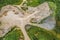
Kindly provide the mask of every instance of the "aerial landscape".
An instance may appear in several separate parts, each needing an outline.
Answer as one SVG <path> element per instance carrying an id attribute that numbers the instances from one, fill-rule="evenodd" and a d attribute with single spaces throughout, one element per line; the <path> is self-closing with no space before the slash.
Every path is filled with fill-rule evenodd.
<path id="1" fill-rule="evenodd" d="M 60 40 L 60 0 L 0 0 L 0 40 Z"/>

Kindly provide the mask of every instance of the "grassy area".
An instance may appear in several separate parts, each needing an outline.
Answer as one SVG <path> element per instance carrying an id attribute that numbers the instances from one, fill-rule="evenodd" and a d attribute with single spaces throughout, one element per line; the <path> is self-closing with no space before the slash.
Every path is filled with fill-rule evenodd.
<path id="1" fill-rule="evenodd" d="M 56 17 L 56 28 L 53 30 L 58 34 L 60 34 L 60 0 L 55 0 L 56 6 L 57 4 L 56 14 L 55 19 Z"/>
<path id="2" fill-rule="evenodd" d="M 59 21 L 60 21 L 60 1 L 58 1 L 60 0 L 56 1 L 57 7 L 56 14 L 57 12 L 56 16 L 56 20 Z"/>
<path id="3" fill-rule="evenodd" d="M 27 5 L 30 6 L 36 7 L 37 6 L 45 2 L 54 2 L 55 4 L 55 0 L 27 0 Z"/>
<path id="4" fill-rule="evenodd" d="M 31 26 L 28 30 L 26 29 L 29 36 L 30 36 L 31 40 L 60 40 L 60 39 L 57 38 L 56 35 L 53 34 L 53 33 L 41 28 L 35 26 L 29 25 Z"/>
<path id="5" fill-rule="evenodd" d="M 33 6 L 33 7 L 37 6 L 45 1 L 45 0 L 40 1 L 42 0 L 27 0 L 27 5 L 29 6 Z"/>
<path id="6" fill-rule="evenodd" d="M 2 40 L 20 40 L 18 39 L 24 40 L 24 38 L 23 34 L 20 29 L 15 27 L 16 28 L 14 28 L 5 35 L 4 37 L 0 38 Z"/>
<path id="7" fill-rule="evenodd" d="M 23 0 L 0 0 L 0 10 L 1 8 L 2 7 L 6 5 L 17 5 L 21 4 Z"/>

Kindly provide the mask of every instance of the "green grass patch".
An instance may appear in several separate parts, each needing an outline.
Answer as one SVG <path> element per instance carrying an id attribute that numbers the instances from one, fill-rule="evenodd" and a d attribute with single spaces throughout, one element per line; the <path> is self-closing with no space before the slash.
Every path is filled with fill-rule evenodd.
<path id="1" fill-rule="evenodd" d="M 57 4 L 56 14 L 55 19 L 56 17 L 56 28 L 53 30 L 58 34 L 60 34 L 60 0 L 55 0 L 56 6 Z"/>
<path id="2" fill-rule="evenodd" d="M 23 0 L 0 0 L 0 10 L 1 8 L 2 7 L 6 5 L 17 5 L 21 4 Z"/>
<path id="3" fill-rule="evenodd" d="M 44 29 L 34 26 L 30 25 L 32 26 L 27 30 L 28 35 L 30 36 L 31 40 L 60 40 L 56 37 L 57 36 L 52 33 Z"/>
<path id="4" fill-rule="evenodd" d="M 35 7 L 39 5 L 45 1 L 46 0 L 27 0 L 27 5 L 30 6 Z"/>
<path id="5" fill-rule="evenodd" d="M 8 32 L 4 37 L 0 38 L 2 40 L 20 40 L 18 39 L 24 40 L 24 38 L 23 34 L 19 28 L 15 27 L 11 29 L 12 30 Z"/>

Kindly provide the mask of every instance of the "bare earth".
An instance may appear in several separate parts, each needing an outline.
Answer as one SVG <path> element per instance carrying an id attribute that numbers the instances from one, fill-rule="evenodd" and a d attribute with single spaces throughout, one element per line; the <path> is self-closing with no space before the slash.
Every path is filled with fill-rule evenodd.
<path id="1" fill-rule="evenodd" d="M 32 18 L 35 18 L 37 22 L 40 20 L 41 21 L 43 19 L 49 16 L 49 15 L 52 14 L 52 11 L 50 9 L 47 2 L 46 2 L 32 9 L 32 7 L 28 7 L 28 9 L 27 12 L 24 12 L 23 10 L 21 10 L 20 6 L 22 5 L 23 3 L 21 5 L 17 5 L 17 7 L 19 7 L 20 8 L 20 10 L 14 6 L 11 5 L 7 5 L 7 6 L 2 7 L 0 14 L 1 17 L 0 17 L 0 20 L 2 22 L 2 24 L 1 26 L 0 29 L 3 29 L 4 30 L 4 34 L 2 30 L 0 30 L 0 37 L 4 36 L 7 32 L 10 31 L 13 26 L 17 25 L 18 27 L 20 27 L 21 30 L 23 33 L 25 40 L 30 40 L 29 36 L 27 34 L 26 30 L 25 30 L 25 26 L 26 24 L 35 25 L 42 28 L 47 29 L 47 30 L 50 30 L 54 28 L 54 25 L 55 25 L 55 20 L 52 18 L 51 20 L 53 20 L 53 21 L 49 21 L 47 20 L 49 22 L 46 22 L 45 24 L 44 23 L 43 24 L 34 24 L 30 22 L 30 21 Z M 50 23 L 51 25 L 49 25 L 48 23 Z M 26 15 L 25 13 L 27 13 Z M 53 26 L 51 27 L 51 25 Z M 25 0 L 23 1 L 24 2 Z M 31 10 L 33 10 L 31 11 Z M 28 13 L 27 12 L 28 12 Z M 51 23 L 50 22 L 51 22 Z M 52 22 L 53 22 L 53 23 Z M 47 24 L 46 23 L 47 23 Z M 51 23 L 52 23 L 52 24 Z M 53 25 L 52 25 L 53 24 Z M 48 26 L 47 25 L 48 25 Z"/>

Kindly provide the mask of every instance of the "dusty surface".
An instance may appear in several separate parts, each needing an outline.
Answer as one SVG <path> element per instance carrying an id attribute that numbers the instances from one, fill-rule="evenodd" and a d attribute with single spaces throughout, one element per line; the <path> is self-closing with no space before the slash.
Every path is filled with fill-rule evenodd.
<path id="1" fill-rule="evenodd" d="M 5 35 L 9 30 L 11 30 L 12 27 L 16 25 L 19 27 L 20 27 L 21 31 L 22 30 L 25 40 L 30 40 L 29 35 L 28 37 L 27 33 L 25 29 L 25 25 L 28 24 L 34 25 L 47 29 L 51 30 L 51 28 L 52 30 L 54 26 L 52 27 L 50 28 L 46 28 L 52 26 L 50 25 L 51 26 L 48 25 L 47 27 L 43 27 L 46 25 L 40 24 L 33 24 L 29 21 L 33 18 L 37 20 L 35 21 L 38 22 L 47 17 L 52 13 L 48 5 L 49 4 L 45 2 L 45 3 L 42 4 L 34 8 L 33 9 L 29 7 L 28 11 L 27 9 L 28 13 L 23 11 L 23 10 L 20 9 L 20 10 L 17 8 L 13 6 L 9 5 L 6 6 L 1 9 L 0 15 L 1 17 L 0 18 L 0 22 L 1 20 L 2 24 L 0 28 L 1 29 L 3 30 L 0 30 L 1 31 L 0 35 L 1 33 L 0 37 Z M 21 5 L 17 5 L 18 8 L 19 6 L 19 9 L 22 4 Z M 24 0 L 24 1 L 25 1 L 26 0 Z M 16 6 L 16 5 L 15 4 L 15 6 Z M 32 10 L 32 11 L 31 12 L 31 10 Z M 28 14 L 25 14 L 26 13 Z M 54 22 L 53 24 L 54 25 Z"/>

